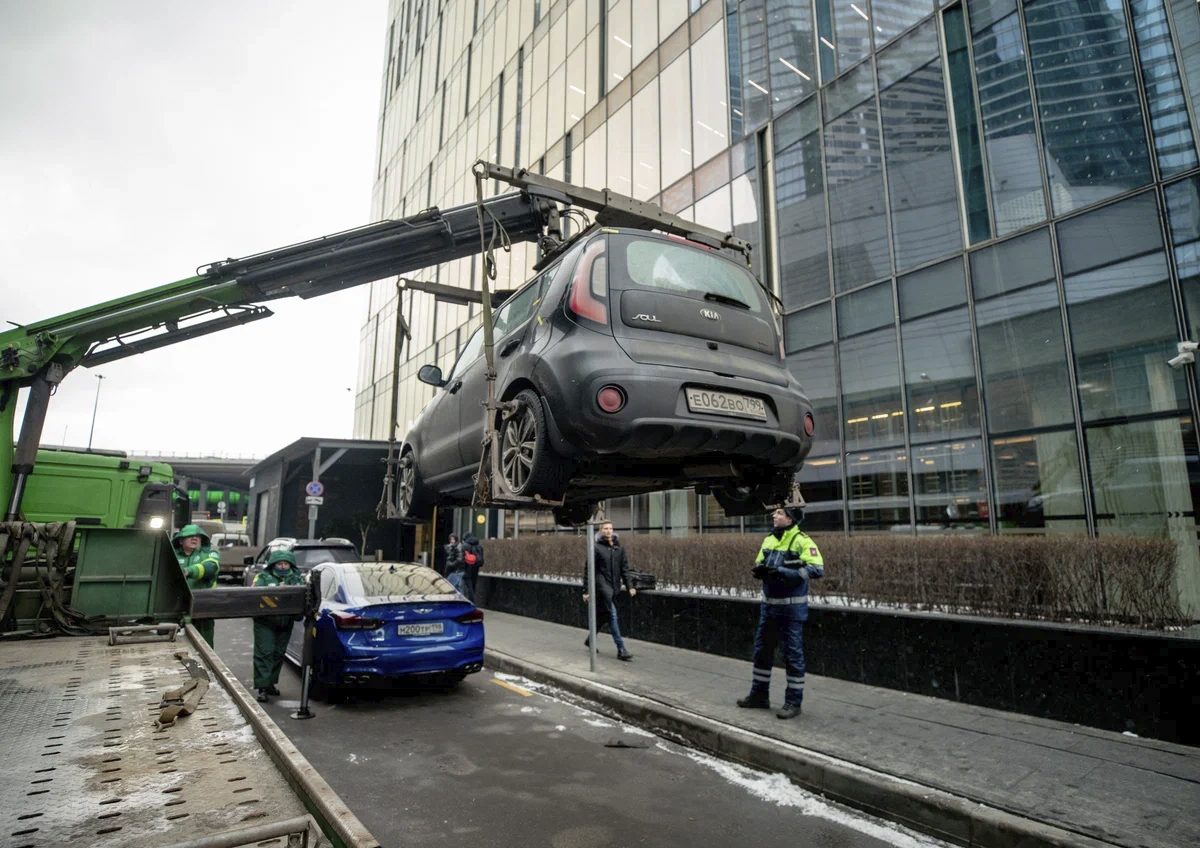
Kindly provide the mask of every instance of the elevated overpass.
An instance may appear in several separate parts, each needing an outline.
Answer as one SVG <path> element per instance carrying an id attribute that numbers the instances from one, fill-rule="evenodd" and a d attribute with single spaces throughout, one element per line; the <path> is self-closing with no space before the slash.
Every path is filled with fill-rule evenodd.
<path id="1" fill-rule="evenodd" d="M 198 496 L 194 498 L 193 507 L 200 515 L 208 511 L 214 519 L 218 517 L 216 492 L 221 492 L 228 506 L 226 520 L 240 520 L 248 511 L 250 480 L 247 473 L 262 457 L 239 457 L 198 453 L 160 452 L 131 452 L 129 457 L 171 464 L 176 484 L 189 491 L 198 491 Z M 236 493 L 240 496 L 235 503 L 228 493 Z M 210 491 L 214 495 L 210 504 Z"/>

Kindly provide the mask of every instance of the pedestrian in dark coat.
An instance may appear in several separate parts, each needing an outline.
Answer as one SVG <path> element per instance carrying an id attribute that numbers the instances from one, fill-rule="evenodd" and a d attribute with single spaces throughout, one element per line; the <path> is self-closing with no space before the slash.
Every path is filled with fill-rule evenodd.
<path id="1" fill-rule="evenodd" d="M 619 629 L 615 597 L 624 583 L 631 597 L 637 596 L 630 577 L 630 567 L 626 551 L 620 544 L 611 522 L 603 521 L 593 541 L 595 548 L 595 584 L 597 596 L 598 626 L 602 618 L 607 618 L 620 660 L 631 661 L 632 656 L 625 647 Z M 588 584 L 587 566 L 585 561 L 583 602 L 587 603 L 589 597 L 586 591 Z M 590 646 L 590 635 L 585 641 L 585 646 Z"/>
<path id="2" fill-rule="evenodd" d="M 463 549 L 461 544 L 455 534 L 451 534 L 446 548 L 445 571 L 445 577 L 452 584 L 456 590 L 461 591 L 464 572 Z"/>
<path id="3" fill-rule="evenodd" d="M 485 562 L 484 551 L 481 543 L 475 535 L 468 532 L 462 538 L 461 547 L 464 565 L 464 574 L 462 586 L 462 592 L 474 604 L 477 578 L 479 573 Z"/>

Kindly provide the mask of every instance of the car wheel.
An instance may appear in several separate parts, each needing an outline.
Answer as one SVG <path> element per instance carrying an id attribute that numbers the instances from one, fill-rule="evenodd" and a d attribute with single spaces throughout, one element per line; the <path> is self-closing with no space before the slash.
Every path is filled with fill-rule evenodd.
<path id="1" fill-rule="evenodd" d="M 569 473 L 567 465 L 549 443 L 545 414 L 537 393 L 527 389 L 519 393 L 514 399 L 517 410 L 502 422 L 500 437 L 500 470 L 509 488 L 517 495 L 526 496 L 540 495 L 550 501 L 562 496 Z"/>
<path id="2" fill-rule="evenodd" d="M 417 468 L 413 451 L 406 447 L 401 456 L 396 491 L 396 509 L 400 517 L 424 521 L 431 519 L 433 506 L 431 492 L 425 485 Z"/>

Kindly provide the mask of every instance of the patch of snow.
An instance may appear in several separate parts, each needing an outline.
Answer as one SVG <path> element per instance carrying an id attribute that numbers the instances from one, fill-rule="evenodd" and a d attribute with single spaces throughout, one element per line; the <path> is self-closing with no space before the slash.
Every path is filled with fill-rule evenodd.
<path id="1" fill-rule="evenodd" d="M 643 737 L 656 738 L 655 734 L 638 727 L 630 725 L 622 725 L 622 730 L 626 733 Z"/>
<path id="2" fill-rule="evenodd" d="M 520 709 L 520 712 L 524 714 L 540 714 L 541 710 L 540 708 L 531 706 L 525 706 Z"/>
<path id="3" fill-rule="evenodd" d="M 657 747 L 672 753 L 682 753 L 698 764 L 711 770 L 722 778 L 764 801 L 783 807 L 797 808 L 802 814 L 821 818 L 852 829 L 898 848 L 930 848 L 946 844 L 894 824 L 874 819 L 850 810 L 833 805 L 796 786 L 784 774 L 763 772 L 726 762 L 692 750 L 680 751 L 660 742 Z"/>
<path id="4" fill-rule="evenodd" d="M 348 757 L 348 761 L 352 763 L 357 763 L 358 761 L 357 754 L 351 752 Z"/>
<path id="5" fill-rule="evenodd" d="M 611 728 L 615 725 L 606 721 L 595 719 L 585 718 L 585 723 L 593 727 L 602 728 Z"/>
<path id="6" fill-rule="evenodd" d="M 1121 734 L 1124 736 L 1134 738 L 1139 738 L 1137 734 L 1127 731 L 1125 731 Z"/>
<path id="7" fill-rule="evenodd" d="M 565 726 L 561 725 L 557 725 L 555 729 L 560 732 L 564 732 L 567 728 Z"/>

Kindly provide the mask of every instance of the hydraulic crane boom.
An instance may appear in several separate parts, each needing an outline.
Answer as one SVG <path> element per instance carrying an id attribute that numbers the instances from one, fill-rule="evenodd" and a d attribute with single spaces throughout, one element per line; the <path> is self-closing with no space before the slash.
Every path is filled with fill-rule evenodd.
<path id="1" fill-rule="evenodd" d="M 272 312 L 260 303 L 286 297 L 309 298 L 477 254 L 491 243 L 540 242 L 549 252 L 560 248 L 559 203 L 594 210 L 598 224 L 657 229 L 748 254 L 746 242 L 665 213 L 661 208 L 608 192 L 586 189 L 526 172 L 478 162 L 476 180 L 496 179 L 520 190 L 445 210 L 433 208 L 406 218 L 380 222 L 246 257 L 211 263 L 186 279 L 0 333 L 0 505 L 5 506 L 5 521 L 18 520 L 26 478 L 32 473 L 51 392 L 76 365 L 91 367 L 271 316 Z M 30 389 L 18 443 L 13 443 L 17 390 Z M 486 295 L 484 321 L 489 321 Z"/>

